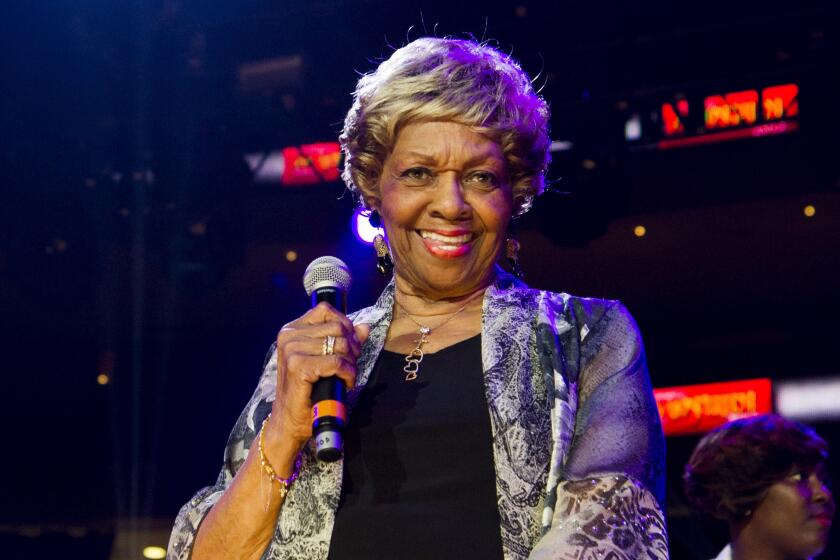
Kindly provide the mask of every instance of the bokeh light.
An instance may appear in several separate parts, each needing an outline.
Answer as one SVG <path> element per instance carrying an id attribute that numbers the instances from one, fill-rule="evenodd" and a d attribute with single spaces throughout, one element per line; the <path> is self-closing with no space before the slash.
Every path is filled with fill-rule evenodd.
<path id="1" fill-rule="evenodd" d="M 164 548 L 157 546 L 148 546 L 143 549 L 142 553 L 144 558 L 151 559 L 162 559 L 166 557 L 166 551 Z"/>
<path id="2" fill-rule="evenodd" d="M 377 233 L 382 233 L 384 236 L 384 231 L 380 228 L 375 228 L 370 224 L 367 213 L 368 212 L 361 209 L 356 209 L 354 212 L 351 223 L 354 234 L 359 241 L 368 244 L 373 244 L 373 240 Z"/>

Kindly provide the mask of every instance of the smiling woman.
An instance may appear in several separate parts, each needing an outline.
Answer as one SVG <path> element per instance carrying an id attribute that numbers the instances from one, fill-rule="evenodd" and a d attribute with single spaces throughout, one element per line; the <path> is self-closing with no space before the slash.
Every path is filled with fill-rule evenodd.
<path id="1" fill-rule="evenodd" d="M 397 291 L 433 300 L 468 296 L 488 286 L 495 272 L 494 267 L 504 242 L 512 212 L 512 194 L 501 149 L 497 144 L 462 124 L 450 122 L 421 122 L 406 125 L 399 135 L 393 150 L 386 159 L 379 185 L 379 199 L 370 197 L 368 204 L 381 214 L 395 266 Z"/>
<path id="2" fill-rule="evenodd" d="M 323 304 L 283 327 L 269 353 L 258 387 L 232 431 L 218 483 L 199 492 L 179 513 L 169 546 L 171 558 L 367 559 L 374 558 L 430 559 L 434 558 L 624 560 L 668 558 L 662 504 L 663 440 L 639 331 L 621 303 L 531 289 L 496 265 L 515 217 L 526 212 L 542 189 L 549 158 L 548 109 L 516 62 L 499 51 L 474 41 L 426 38 L 407 44 L 360 81 L 340 139 L 346 162 L 342 175 L 349 189 L 385 230 L 377 252 L 390 253 L 394 277 L 374 305 L 347 316 Z M 335 374 L 347 384 L 349 417 L 343 461 L 319 463 L 311 440 L 310 399 L 312 383 Z"/>

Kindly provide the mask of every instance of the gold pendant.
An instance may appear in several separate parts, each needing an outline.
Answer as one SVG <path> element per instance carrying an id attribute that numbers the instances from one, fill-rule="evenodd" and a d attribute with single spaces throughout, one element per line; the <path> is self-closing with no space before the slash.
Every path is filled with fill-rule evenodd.
<path id="1" fill-rule="evenodd" d="M 403 370 L 406 374 L 405 381 L 412 381 L 416 379 L 419 369 L 419 365 L 422 361 L 424 356 L 422 349 L 422 345 L 428 342 L 427 336 L 431 331 L 430 327 L 422 326 L 420 328 L 420 338 L 415 340 L 416 346 L 405 358 L 406 364 Z"/>

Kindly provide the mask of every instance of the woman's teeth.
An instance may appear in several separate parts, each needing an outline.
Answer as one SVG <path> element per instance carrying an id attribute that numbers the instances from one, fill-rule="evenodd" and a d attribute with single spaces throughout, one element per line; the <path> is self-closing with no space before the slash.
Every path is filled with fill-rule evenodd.
<path id="1" fill-rule="evenodd" d="M 443 235 L 433 232 L 420 230 L 420 234 L 423 238 L 443 243 L 443 247 L 450 246 L 454 248 L 470 241 L 472 234 L 469 233 L 455 236 Z"/>
<path id="2" fill-rule="evenodd" d="M 458 235 L 446 235 L 430 231 L 418 230 L 419 234 L 430 253 L 442 258 L 455 258 L 460 257 L 466 254 L 470 251 L 471 247 L 470 243 L 475 236 L 470 232 Z"/>

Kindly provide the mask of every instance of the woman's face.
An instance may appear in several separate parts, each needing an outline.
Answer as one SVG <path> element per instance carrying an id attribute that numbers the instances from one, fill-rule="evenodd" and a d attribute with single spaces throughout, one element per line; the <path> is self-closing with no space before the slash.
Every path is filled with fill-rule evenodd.
<path id="1" fill-rule="evenodd" d="M 380 212 L 394 262 L 397 279 L 404 288 L 430 299 L 457 297 L 487 286 L 493 279 L 494 265 L 503 245 L 512 209 L 512 192 L 501 147 L 495 142 L 473 131 L 470 127 L 452 122 L 421 122 L 406 125 L 399 133 L 393 151 L 385 160 L 379 184 L 380 199 L 371 203 Z"/>
<path id="2" fill-rule="evenodd" d="M 753 511 L 747 526 L 756 531 L 755 535 L 780 552 L 786 558 L 807 559 L 820 553 L 825 548 L 834 513 L 834 502 L 830 491 L 827 487 L 821 469 L 796 472 L 786 479 L 771 486 L 765 497 Z"/>

